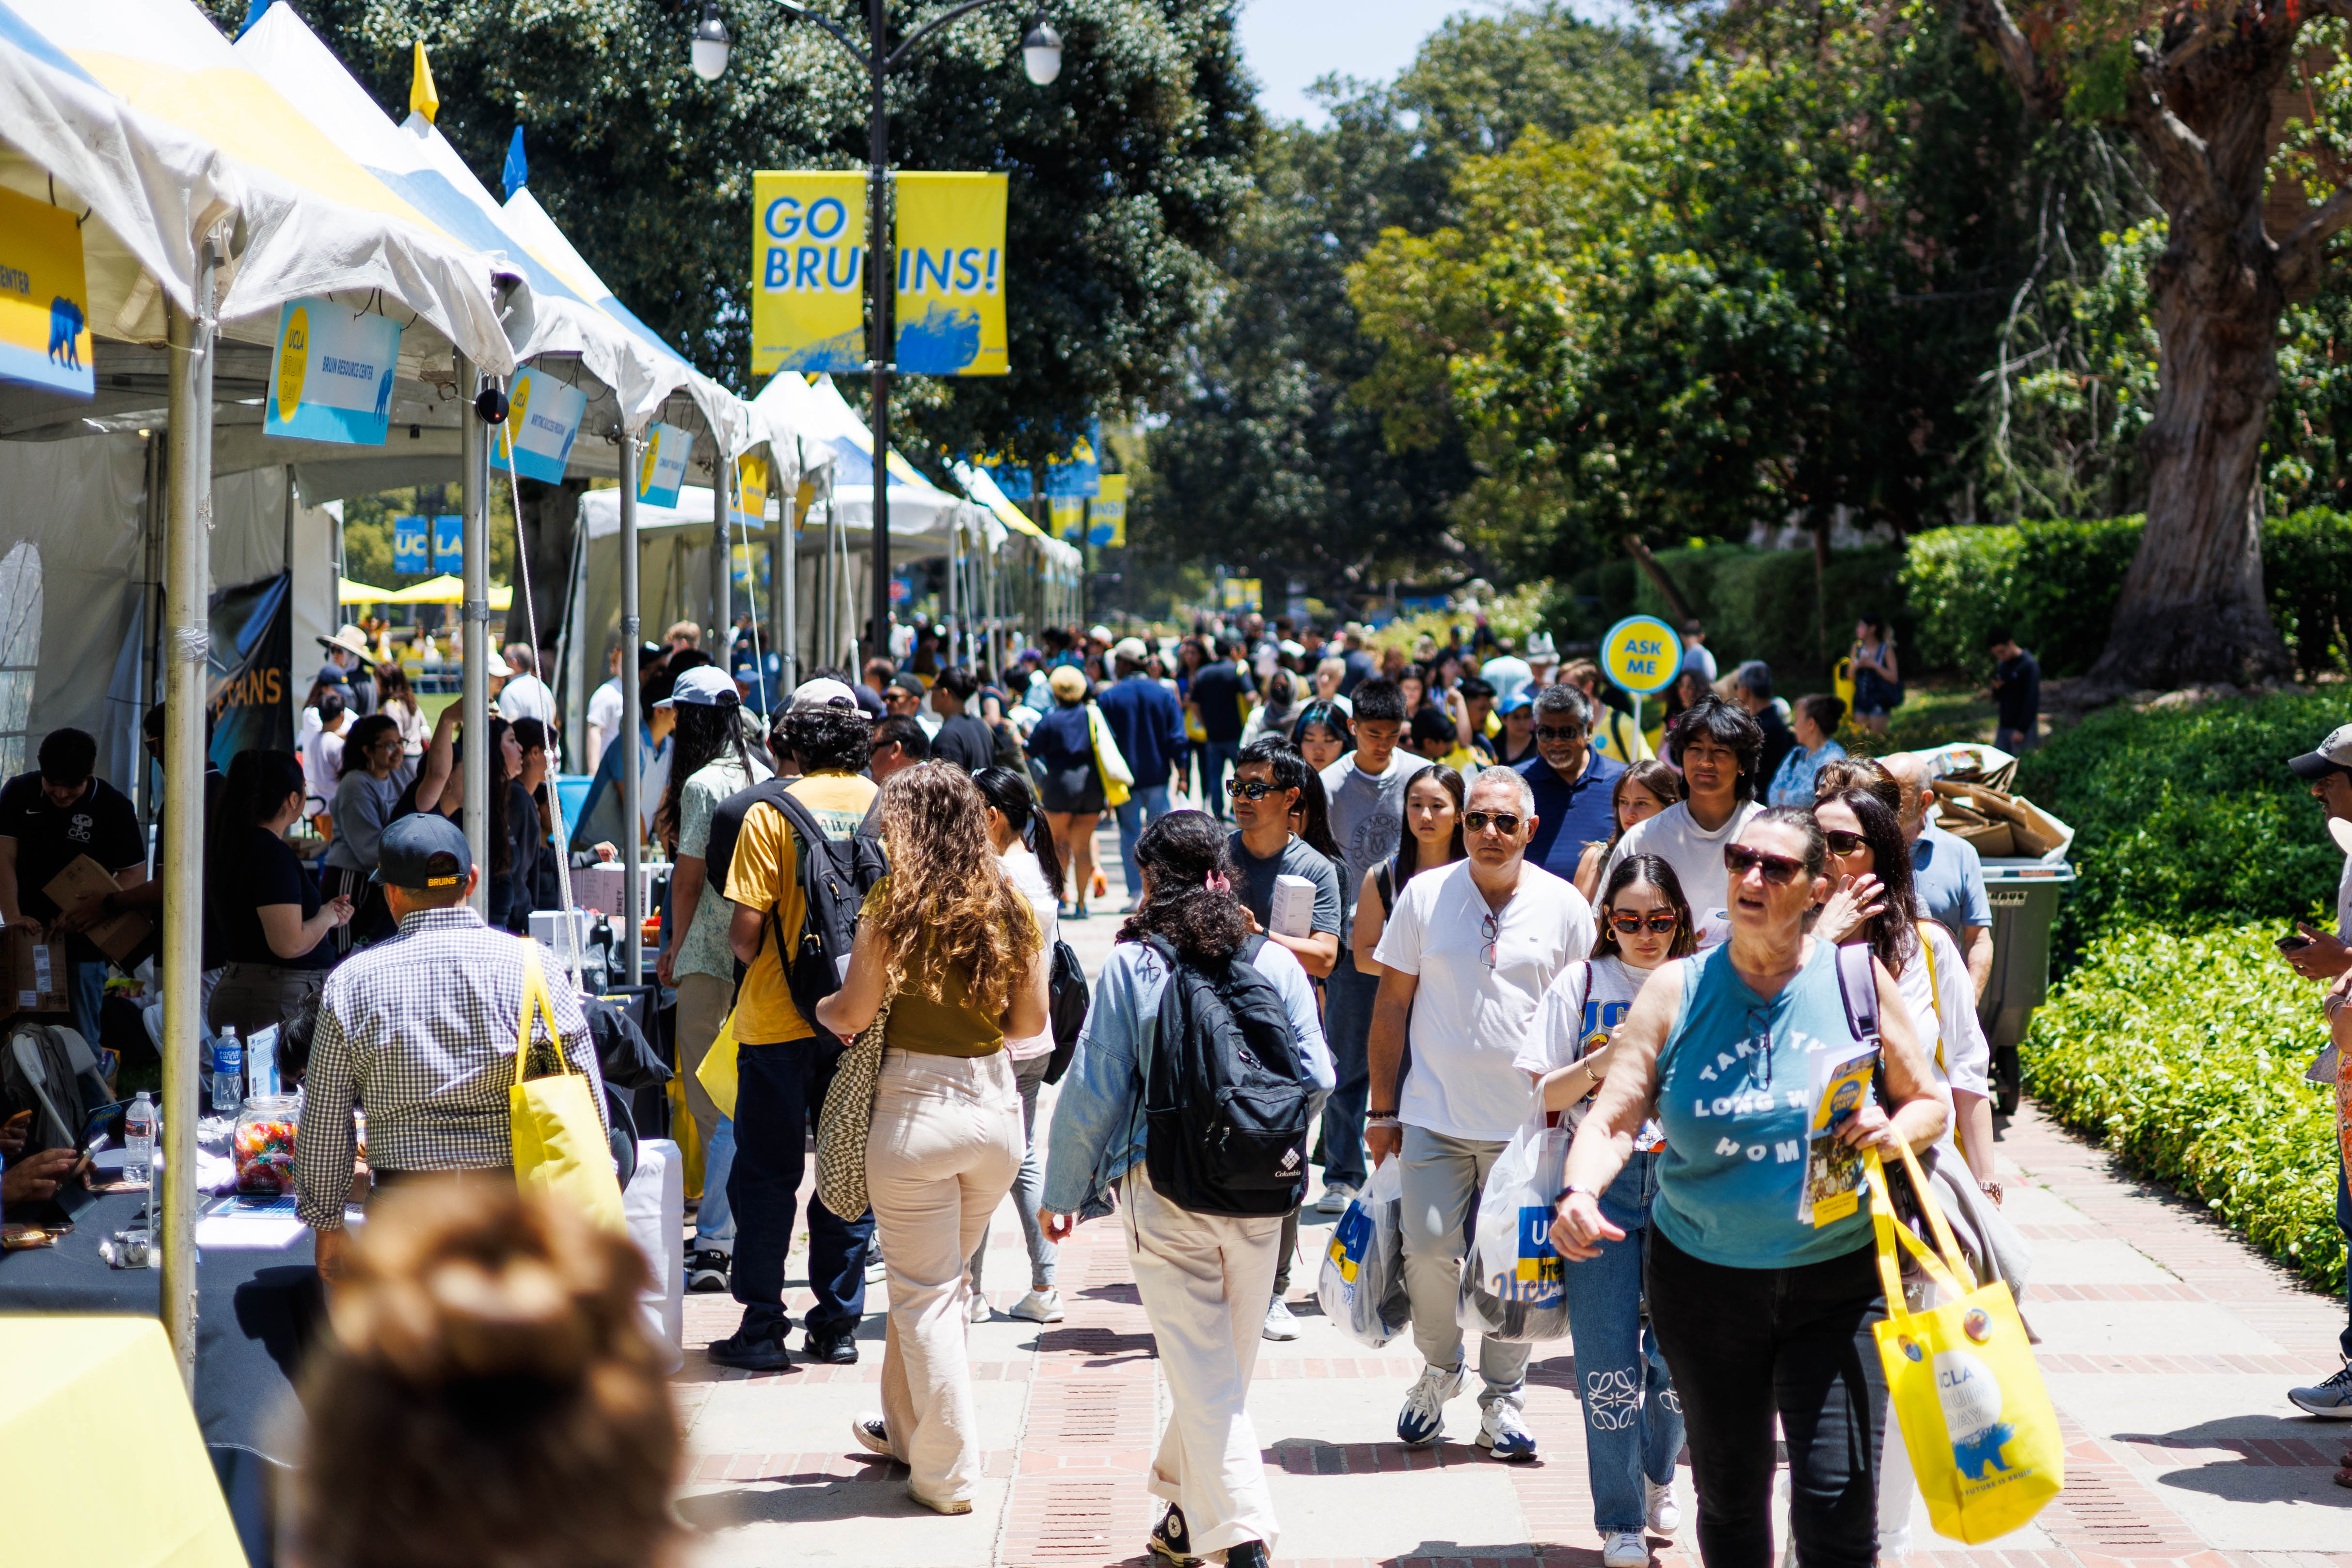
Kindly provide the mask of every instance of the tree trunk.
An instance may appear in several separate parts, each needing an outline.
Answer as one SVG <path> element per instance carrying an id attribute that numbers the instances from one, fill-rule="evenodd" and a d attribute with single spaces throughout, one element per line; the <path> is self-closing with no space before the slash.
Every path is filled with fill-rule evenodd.
<path id="1" fill-rule="evenodd" d="M 2155 417 L 2140 441 L 2148 495 L 2146 529 L 2116 604 L 2109 643 L 2091 674 L 2093 682 L 2109 686 L 2169 688 L 2203 681 L 2252 682 L 2289 673 L 2287 656 L 2265 601 L 2260 544 L 2263 516 L 2259 461 L 2268 411 L 2278 386 L 2275 341 L 2284 300 L 2272 276 L 2268 244 L 2248 267 L 2237 256 L 2199 256 L 2193 240 L 2175 242 L 2151 277 L 2159 340 L 2159 390 Z"/>
<path id="2" fill-rule="evenodd" d="M 1676 621 L 1676 628 L 1678 634 L 1684 625 L 1699 619 L 1670 575 L 1636 534 L 1629 532 L 1622 536 L 1623 547 L 1665 601 Z"/>

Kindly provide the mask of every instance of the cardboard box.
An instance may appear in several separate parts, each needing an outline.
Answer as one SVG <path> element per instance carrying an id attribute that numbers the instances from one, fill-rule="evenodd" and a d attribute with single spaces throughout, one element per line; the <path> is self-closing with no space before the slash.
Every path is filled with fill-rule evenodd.
<path id="1" fill-rule="evenodd" d="M 0 926 L 0 952 L 5 954 L 7 993 L 0 1001 L 0 1013 L 29 1012 L 63 1013 L 71 1010 L 68 991 L 69 972 L 64 940 L 59 936 L 37 941 L 26 925 Z"/>
<path id="2" fill-rule="evenodd" d="M 114 877 L 87 855 L 77 857 L 43 891 L 62 910 L 71 910 L 92 898 L 121 891 Z M 82 933 L 108 957 L 126 966 L 152 933 L 152 924 L 143 915 L 123 913 L 102 919 Z"/>
<path id="3" fill-rule="evenodd" d="M 623 897 L 625 888 L 625 868 L 617 861 L 592 865 L 572 873 L 572 893 L 578 907 L 595 910 L 615 918 L 623 915 Z M 641 898 L 639 911 L 649 915 L 654 911 L 652 894 L 655 878 L 671 868 L 665 862 L 645 862 L 640 863 Z"/>
<path id="4" fill-rule="evenodd" d="M 1316 897 L 1316 885 L 1307 879 L 1289 873 L 1276 875 L 1270 903 L 1268 927 L 1272 932 L 1294 938 L 1306 938 L 1311 932 Z"/>

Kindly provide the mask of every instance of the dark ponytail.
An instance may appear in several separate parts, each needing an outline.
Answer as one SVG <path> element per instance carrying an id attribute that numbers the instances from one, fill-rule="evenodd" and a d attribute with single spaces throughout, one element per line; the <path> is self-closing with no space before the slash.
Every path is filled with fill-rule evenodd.
<path id="1" fill-rule="evenodd" d="M 1022 773 L 1003 766 L 989 766 L 971 776 L 986 802 L 1003 814 L 1012 831 L 1035 855 L 1046 883 L 1058 901 L 1064 895 L 1065 873 L 1051 834 L 1042 821 L 1030 783 Z"/>
<path id="2" fill-rule="evenodd" d="M 291 753 L 278 749 L 250 748 L 234 755 L 224 785 L 220 814 L 223 821 L 243 826 L 259 826 L 275 817 L 289 794 L 304 794 L 307 787 L 302 763 Z"/>
<path id="3" fill-rule="evenodd" d="M 1226 958 L 1237 950 L 1248 936 L 1248 923 L 1231 882 L 1234 873 L 1224 827 L 1202 810 L 1181 810 L 1160 817 L 1146 829 L 1136 847 L 1136 860 L 1148 883 L 1149 894 L 1117 935 L 1119 941 L 1141 941 L 1155 935 L 1170 942 L 1182 959 L 1194 962 Z"/>

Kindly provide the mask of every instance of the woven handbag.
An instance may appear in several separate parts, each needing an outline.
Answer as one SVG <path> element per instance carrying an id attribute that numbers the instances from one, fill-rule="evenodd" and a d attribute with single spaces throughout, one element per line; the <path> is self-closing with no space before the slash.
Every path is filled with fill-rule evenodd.
<path id="1" fill-rule="evenodd" d="M 838 1218 L 854 1222 L 868 1209 L 866 1149 L 891 1000 L 887 995 L 874 1019 L 844 1052 L 825 1097 L 818 1124 L 816 1197 Z"/>

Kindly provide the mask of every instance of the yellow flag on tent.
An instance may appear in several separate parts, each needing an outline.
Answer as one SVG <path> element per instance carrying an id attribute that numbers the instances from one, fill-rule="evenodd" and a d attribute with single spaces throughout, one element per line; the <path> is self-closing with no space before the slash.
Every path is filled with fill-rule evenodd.
<path id="1" fill-rule="evenodd" d="M 436 121 L 438 99 L 424 44 L 419 40 L 415 43 L 412 83 L 409 105 L 412 111 L 421 115 L 430 122 Z"/>

